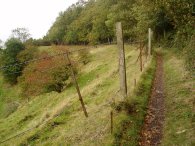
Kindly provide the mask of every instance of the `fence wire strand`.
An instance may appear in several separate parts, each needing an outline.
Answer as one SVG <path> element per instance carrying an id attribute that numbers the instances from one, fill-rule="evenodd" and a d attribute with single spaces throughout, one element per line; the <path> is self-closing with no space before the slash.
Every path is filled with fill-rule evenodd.
<path id="1" fill-rule="evenodd" d="M 11 65 L 6 66 L 2 66 L 0 67 L 0 71 L 6 70 L 10 68 L 11 67 L 27 64 L 33 62 L 49 59 L 68 54 L 72 54 L 72 53 L 81 51 L 86 50 L 97 49 L 99 48 L 81 48 L 83 49 L 78 49 L 71 51 L 67 51 L 55 54 L 55 55 L 46 56 L 46 57 L 37 58 L 30 60 L 19 63 L 15 63 Z M 2 141 L 0 141 L 0 144 L 2 144 L 13 139 L 21 136 L 35 129 L 40 127 L 41 125 L 45 125 L 47 124 L 55 118 L 61 116 L 62 112 L 57 115 L 56 115 L 50 119 L 46 121 L 45 122 L 38 125 L 32 127 L 20 133 L 10 137 Z M 61 66 L 63 65 L 59 65 L 50 68 L 46 68 L 42 70 L 35 70 L 42 73 L 47 72 L 49 70 L 55 69 L 56 68 Z M 117 96 L 122 98 L 122 95 L 120 93 L 120 89 L 115 92 L 114 91 L 112 96 Z M 129 65 L 127 66 L 134 65 L 135 65 L 139 59 L 140 55 L 139 55 L 136 62 Z M 22 73 L 22 71 L 18 72 L 10 72 L 10 74 L 15 74 Z M 108 129 L 109 122 L 104 126 L 104 131 L 107 127 Z M 111 102 L 106 102 L 103 106 L 107 105 L 111 105 Z M 118 72 L 120 71 L 117 68 L 116 74 L 116 76 Z M 137 44 L 141 42 L 139 41 L 134 43 Z M 93 139 L 97 136 L 95 134 L 95 136 L 91 138 Z M 101 59 L 96 59 L 92 61 L 100 60 Z M 137 50 L 140 48 L 138 47 L 135 49 Z M 102 58 L 101 60 L 103 60 Z M 77 62 L 79 62 L 78 60 Z M 65 60 L 65 57 L 64 58 Z"/>
<path id="2" fill-rule="evenodd" d="M 1 70 L 5 70 L 11 67 L 23 65 L 28 64 L 32 62 L 41 61 L 39 60 L 44 60 L 52 58 L 59 56 L 66 55 L 67 54 L 71 54 L 75 52 L 79 52 L 84 50 L 99 49 L 97 48 L 84 48 L 80 49 L 76 49 L 71 51 L 64 51 L 60 53 L 58 53 L 54 55 L 49 55 L 45 57 L 42 57 L 29 60 L 18 63 L 14 63 L 10 65 L 5 66 L 1 66 L 0 69 Z"/>

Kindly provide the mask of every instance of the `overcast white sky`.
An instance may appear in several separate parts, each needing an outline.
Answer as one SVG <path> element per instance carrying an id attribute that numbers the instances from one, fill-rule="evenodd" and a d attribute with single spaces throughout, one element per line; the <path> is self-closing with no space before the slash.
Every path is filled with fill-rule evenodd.
<path id="1" fill-rule="evenodd" d="M 33 38 L 40 38 L 44 36 L 47 32 L 50 27 L 53 23 L 60 12 L 66 10 L 69 6 L 78 1 L 79 0 L 0 0 L 0 39 L 4 41 L 11 35 L 11 30 L 12 30 L 19 27 L 23 27 L 28 28 Z"/>

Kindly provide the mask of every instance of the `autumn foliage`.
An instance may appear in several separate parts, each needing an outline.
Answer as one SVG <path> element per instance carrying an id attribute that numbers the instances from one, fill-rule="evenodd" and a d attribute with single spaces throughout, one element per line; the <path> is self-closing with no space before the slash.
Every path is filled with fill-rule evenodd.
<path id="1" fill-rule="evenodd" d="M 66 56 L 63 54 L 58 56 L 52 57 L 50 57 L 48 53 L 44 52 L 42 52 L 39 56 L 39 58 L 43 58 L 43 59 L 30 63 L 24 70 L 22 75 L 19 79 L 20 82 L 22 87 L 24 96 L 33 96 L 53 91 L 61 92 L 62 90 L 70 84 L 70 76 L 71 74 L 70 69 L 70 65 L 67 60 Z M 74 62 L 72 62 L 73 66 L 75 72 L 76 74 L 76 68 L 74 64 Z"/>

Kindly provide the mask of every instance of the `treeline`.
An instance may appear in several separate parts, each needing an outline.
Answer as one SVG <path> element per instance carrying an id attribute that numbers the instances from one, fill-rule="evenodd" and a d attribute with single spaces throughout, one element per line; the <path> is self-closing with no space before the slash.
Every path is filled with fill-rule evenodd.
<path id="1" fill-rule="evenodd" d="M 193 0 L 178 0 L 176 1 L 170 0 L 107 0 L 79 0 L 78 2 L 70 7 L 65 11 L 60 13 L 56 20 L 48 32 L 44 39 L 56 44 L 88 44 L 109 43 L 115 39 L 115 24 L 117 21 L 121 21 L 123 25 L 125 39 L 130 41 L 134 40 L 143 39 L 146 37 L 147 30 L 149 27 L 153 29 L 154 33 L 155 39 L 159 41 L 165 38 L 171 41 L 175 44 L 180 46 L 180 42 L 186 42 L 186 40 L 190 40 L 192 35 L 194 34 L 194 16 L 192 16 L 192 10 Z"/>
<path id="2" fill-rule="evenodd" d="M 126 42 L 133 41 L 146 40 L 148 28 L 152 28 L 153 32 L 153 36 L 154 42 L 162 44 L 166 47 L 174 47 L 178 50 L 184 52 L 186 57 L 186 64 L 189 70 L 194 71 L 195 68 L 194 63 L 195 53 L 194 48 L 195 36 L 195 14 L 194 10 L 195 4 L 194 0 L 125 0 L 79 0 L 78 2 L 70 7 L 65 11 L 61 12 L 43 40 L 51 43 L 52 44 L 93 44 L 93 45 L 105 43 L 110 43 L 115 41 L 115 25 L 117 21 L 121 21 L 123 25 L 124 33 L 124 38 Z"/>

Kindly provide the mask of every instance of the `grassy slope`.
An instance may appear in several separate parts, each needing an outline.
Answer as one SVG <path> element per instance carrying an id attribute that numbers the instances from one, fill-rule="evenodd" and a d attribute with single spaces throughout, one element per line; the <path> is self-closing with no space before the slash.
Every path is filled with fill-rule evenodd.
<path id="1" fill-rule="evenodd" d="M 182 59 L 177 57 L 172 53 L 168 52 L 165 56 L 164 62 L 165 78 L 165 88 L 166 96 L 165 100 L 166 104 L 166 111 L 164 133 L 164 137 L 162 143 L 163 146 L 173 145 L 182 146 L 186 146 L 195 145 L 195 142 L 193 138 L 195 133 L 193 133 L 194 129 L 192 128 L 194 128 L 192 124 L 192 112 L 193 104 L 195 97 L 193 92 L 195 80 L 193 80 L 185 70 L 184 67 L 183 61 Z"/>
<path id="2" fill-rule="evenodd" d="M 20 106 L 17 111 L 5 119 L 0 119 L 0 140 L 3 140 L 23 131 L 35 126 L 39 126 L 28 133 L 5 143 L 12 146 L 13 142 L 17 145 L 22 144 L 51 145 L 77 145 L 78 143 L 81 145 L 109 145 L 113 142 L 113 138 L 110 134 L 109 124 L 110 120 L 109 116 L 111 108 L 110 103 L 114 97 L 117 102 L 121 97 L 115 92 L 119 90 L 118 73 L 118 51 L 116 46 L 102 46 L 91 51 L 92 56 L 91 58 L 91 62 L 81 68 L 81 73 L 78 77 L 78 81 L 81 86 L 81 91 L 89 113 L 89 119 L 85 118 L 81 109 L 76 92 L 74 87 L 69 87 L 67 90 L 60 94 L 54 92 L 52 93 L 42 95 L 33 99 L 28 103 Z M 134 77 L 138 80 L 141 74 L 139 70 L 139 65 L 135 63 L 139 52 L 135 50 L 135 47 L 126 46 L 127 70 L 128 88 L 131 94 L 133 89 Z M 45 51 L 45 48 L 41 49 Z"/>
<path id="3" fill-rule="evenodd" d="M 8 86 L 3 83 L 3 79 L 0 73 L 0 118 L 3 118 L 7 116 L 13 112 L 17 106 L 17 104 L 20 100 L 20 98 L 18 96 L 20 92 L 20 88 L 16 87 L 12 88 Z"/>
<path id="4" fill-rule="evenodd" d="M 152 85 L 153 78 L 154 76 L 156 63 L 155 59 L 153 59 L 151 64 L 142 75 L 140 80 L 132 95 L 128 97 L 127 101 L 121 105 L 116 105 L 116 109 L 122 108 L 119 113 L 118 111 L 118 118 L 117 116 L 116 123 L 117 127 L 115 129 L 115 136 L 114 145 L 121 146 L 119 145 L 128 146 L 134 146 L 138 145 L 139 138 L 141 129 L 143 125 L 144 120 L 147 109 L 148 98 L 149 98 Z"/>

